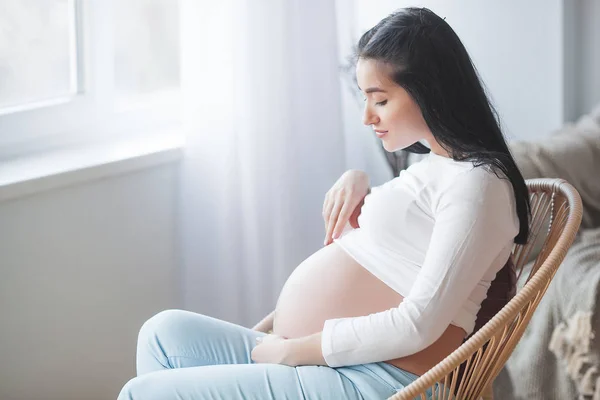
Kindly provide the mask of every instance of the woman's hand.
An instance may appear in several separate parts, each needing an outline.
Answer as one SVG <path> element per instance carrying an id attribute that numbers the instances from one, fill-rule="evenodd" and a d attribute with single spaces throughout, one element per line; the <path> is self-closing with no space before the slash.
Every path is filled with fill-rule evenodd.
<path id="1" fill-rule="evenodd" d="M 288 345 L 289 340 L 281 336 L 274 334 L 270 334 L 257 338 L 257 346 L 253 348 L 251 355 L 251 359 L 257 363 L 272 363 L 293 366 L 290 359 L 290 350 Z"/>
<path id="2" fill-rule="evenodd" d="M 349 170 L 344 173 L 327 193 L 325 197 L 323 208 L 323 215 L 325 222 L 325 227 L 326 233 L 324 245 L 328 245 L 332 243 L 333 239 L 339 237 L 347 222 L 354 228 L 358 228 L 358 219 L 365 196 L 369 193 L 370 184 L 368 176 L 365 172 L 357 170 Z"/>

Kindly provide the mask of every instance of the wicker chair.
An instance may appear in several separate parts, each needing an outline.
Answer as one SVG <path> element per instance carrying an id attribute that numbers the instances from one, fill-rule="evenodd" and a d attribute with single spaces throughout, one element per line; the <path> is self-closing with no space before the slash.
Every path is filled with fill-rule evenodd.
<path id="1" fill-rule="evenodd" d="M 437 365 L 388 400 L 402 400 L 427 399 L 428 390 L 430 398 L 447 400 L 493 399 L 492 384 L 514 349 L 559 266 L 562 262 L 577 233 L 582 217 L 582 204 L 578 192 L 566 181 L 559 179 L 537 179 L 526 181 L 530 194 L 532 213 L 530 239 L 526 245 L 514 245 L 513 257 L 518 277 L 523 273 L 523 268 L 535 244 L 544 239 L 540 253 L 535 260 L 524 285 L 506 306 L 466 342 Z M 457 379 L 462 364 L 464 369 L 464 374 L 461 379 Z M 547 225 L 549 230 L 541 232 Z"/>

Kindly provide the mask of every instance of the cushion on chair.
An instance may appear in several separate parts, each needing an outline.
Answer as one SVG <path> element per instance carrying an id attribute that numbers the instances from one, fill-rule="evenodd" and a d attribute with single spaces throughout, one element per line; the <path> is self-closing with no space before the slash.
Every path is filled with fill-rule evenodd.
<path id="1" fill-rule="evenodd" d="M 466 340 L 474 334 L 505 306 L 516 294 L 516 287 L 517 279 L 515 266 L 510 256 L 503 268 L 497 273 L 488 290 L 486 299 L 484 299 L 478 312 L 474 330 L 472 334 L 468 336 Z"/>

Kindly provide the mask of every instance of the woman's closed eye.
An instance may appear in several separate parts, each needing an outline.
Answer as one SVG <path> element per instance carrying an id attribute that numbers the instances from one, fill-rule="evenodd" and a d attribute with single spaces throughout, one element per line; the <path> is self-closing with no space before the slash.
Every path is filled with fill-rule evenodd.
<path id="1" fill-rule="evenodd" d="M 377 102 L 374 104 L 377 106 L 383 106 L 387 104 L 387 99 L 379 102 Z M 363 100 L 365 103 L 368 99 L 367 98 L 363 98 Z"/>

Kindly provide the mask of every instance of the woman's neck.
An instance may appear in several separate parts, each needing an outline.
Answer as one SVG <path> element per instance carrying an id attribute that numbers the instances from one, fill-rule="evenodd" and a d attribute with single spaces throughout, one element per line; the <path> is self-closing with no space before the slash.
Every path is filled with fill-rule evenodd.
<path id="1" fill-rule="evenodd" d="M 427 132 L 426 131 L 424 140 L 426 141 L 432 153 L 436 154 L 436 155 L 448 158 L 452 158 L 448 151 L 445 150 L 442 146 L 435 138 L 431 132 Z"/>

